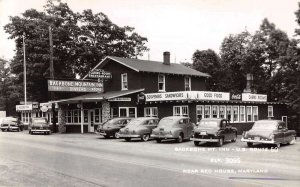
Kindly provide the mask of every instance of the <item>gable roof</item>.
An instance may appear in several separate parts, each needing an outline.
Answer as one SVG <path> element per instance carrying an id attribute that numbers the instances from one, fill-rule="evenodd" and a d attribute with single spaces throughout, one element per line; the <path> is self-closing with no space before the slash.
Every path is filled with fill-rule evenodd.
<path id="1" fill-rule="evenodd" d="M 98 64 L 91 70 L 93 70 L 97 68 L 102 68 L 107 63 L 111 60 L 112 60 L 121 64 L 137 72 L 145 72 L 162 73 L 171 74 L 184 75 L 188 75 L 202 77 L 210 77 L 210 75 L 206 73 L 203 73 L 185 66 L 181 64 L 171 63 L 169 64 L 171 65 L 166 65 L 161 62 L 155 61 L 144 60 L 127 58 L 116 57 L 112 56 L 108 56 Z M 82 78 L 84 79 L 88 76 L 87 75 Z"/>

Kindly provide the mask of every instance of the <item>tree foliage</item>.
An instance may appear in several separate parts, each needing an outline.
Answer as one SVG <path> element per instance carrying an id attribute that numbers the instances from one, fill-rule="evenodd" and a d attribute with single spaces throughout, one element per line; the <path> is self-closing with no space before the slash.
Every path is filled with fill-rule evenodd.
<path id="1" fill-rule="evenodd" d="M 10 39 L 14 39 L 16 44 L 16 54 L 11 63 L 11 72 L 16 75 L 15 84 L 20 86 L 23 82 L 23 34 L 25 38 L 26 50 L 27 74 L 28 100 L 40 101 L 48 101 L 47 80 L 50 77 L 49 66 L 50 57 L 49 52 L 49 30 L 51 30 L 53 39 L 53 49 L 54 75 L 56 79 L 73 79 L 77 76 L 82 76 L 86 74 L 88 70 L 92 68 L 106 56 L 115 56 L 136 58 L 149 48 L 145 46 L 147 39 L 134 32 L 134 28 L 127 26 L 121 27 L 111 22 L 107 16 L 103 13 L 98 13 L 94 14 L 91 10 L 85 10 L 81 13 L 76 13 L 71 10 L 67 4 L 59 1 L 55 6 L 52 0 L 48 0 L 42 12 L 34 9 L 26 10 L 21 17 L 17 16 L 10 17 L 10 22 L 4 28 L 6 32 L 10 34 Z"/>

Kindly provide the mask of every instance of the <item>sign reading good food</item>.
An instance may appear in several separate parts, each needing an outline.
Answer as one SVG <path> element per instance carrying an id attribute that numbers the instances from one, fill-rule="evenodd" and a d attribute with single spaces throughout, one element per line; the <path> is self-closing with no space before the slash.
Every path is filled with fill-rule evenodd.
<path id="1" fill-rule="evenodd" d="M 258 94 L 254 94 L 244 93 L 242 95 L 242 101 L 247 101 L 262 102 L 267 102 L 267 95 Z"/>
<path id="2" fill-rule="evenodd" d="M 130 102 L 131 100 L 131 98 L 127 97 L 116 97 L 118 98 L 112 98 L 107 100 L 110 101 L 117 101 Z"/>
<path id="3" fill-rule="evenodd" d="M 48 91 L 56 91 L 75 92 L 103 92 L 103 83 L 99 82 L 78 81 L 70 81 L 52 80 L 48 80 Z"/>
<path id="4" fill-rule="evenodd" d="M 26 111 L 34 109 L 32 108 L 32 104 L 28 104 L 30 105 L 16 105 L 16 111 Z"/>
<path id="5" fill-rule="evenodd" d="M 230 94 L 229 93 L 221 92 L 210 92 L 200 91 L 198 92 L 197 93 L 197 99 L 202 100 L 215 100 L 224 101 L 224 100 L 228 101 L 230 97 Z"/>
<path id="6" fill-rule="evenodd" d="M 90 78 L 94 78 L 107 79 L 111 79 L 112 77 L 112 76 L 111 72 L 108 72 L 102 69 L 93 69 L 95 70 L 91 70 L 88 74 L 89 79 Z"/>

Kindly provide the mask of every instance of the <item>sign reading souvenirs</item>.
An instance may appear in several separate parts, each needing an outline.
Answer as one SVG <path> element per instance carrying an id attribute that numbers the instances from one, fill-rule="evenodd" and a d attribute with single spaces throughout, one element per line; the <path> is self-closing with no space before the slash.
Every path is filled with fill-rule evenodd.
<path id="1" fill-rule="evenodd" d="M 103 92 L 103 83 L 99 82 L 78 81 L 70 81 L 52 80 L 48 80 L 48 91 L 56 91 L 75 92 Z"/>
<path id="2" fill-rule="evenodd" d="M 26 111 L 34 109 L 32 108 L 32 104 L 27 104 L 29 105 L 16 105 L 16 111 Z"/>
<path id="3" fill-rule="evenodd" d="M 108 72 L 102 69 L 93 69 L 95 70 L 91 70 L 88 74 L 89 79 L 90 78 L 94 78 L 107 79 L 111 79 L 112 77 L 112 76 L 111 72 Z"/>
<path id="4" fill-rule="evenodd" d="M 145 94 L 147 103 L 148 102 L 151 101 L 157 101 L 176 100 L 217 100 L 228 101 L 229 99 L 229 93 L 221 92 L 216 92 L 196 91 L 183 91 L 181 92 L 173 92 L 159 93 Z"/>
<path id="5" fill-rule="evenodd" d="M 242 95 L 242 99 L 243 101 L 247 101 L 262 102 L 267 102 L 267 95 L 258 94 L 254 94 L 244 93 Z"/>
<path id="6" fill-rule="evenodd" d="M 131 100 L 131 98 L 129 97 L 116 97 L 118 98 L 112 98 L 107 100 L 110 101 L 121 101 L 130 102 Z"/>

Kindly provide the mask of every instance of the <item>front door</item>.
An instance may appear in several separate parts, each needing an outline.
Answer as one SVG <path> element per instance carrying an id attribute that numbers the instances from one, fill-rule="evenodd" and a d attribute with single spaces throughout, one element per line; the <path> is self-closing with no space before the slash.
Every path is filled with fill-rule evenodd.
<path id="1" fill-rule="evenodd" d="M 95 124 L 94 117 L 95 111 L 93 110 L 89 110 L 88 113 L 88 132 L 94 132 L 94 122 Z"/>

